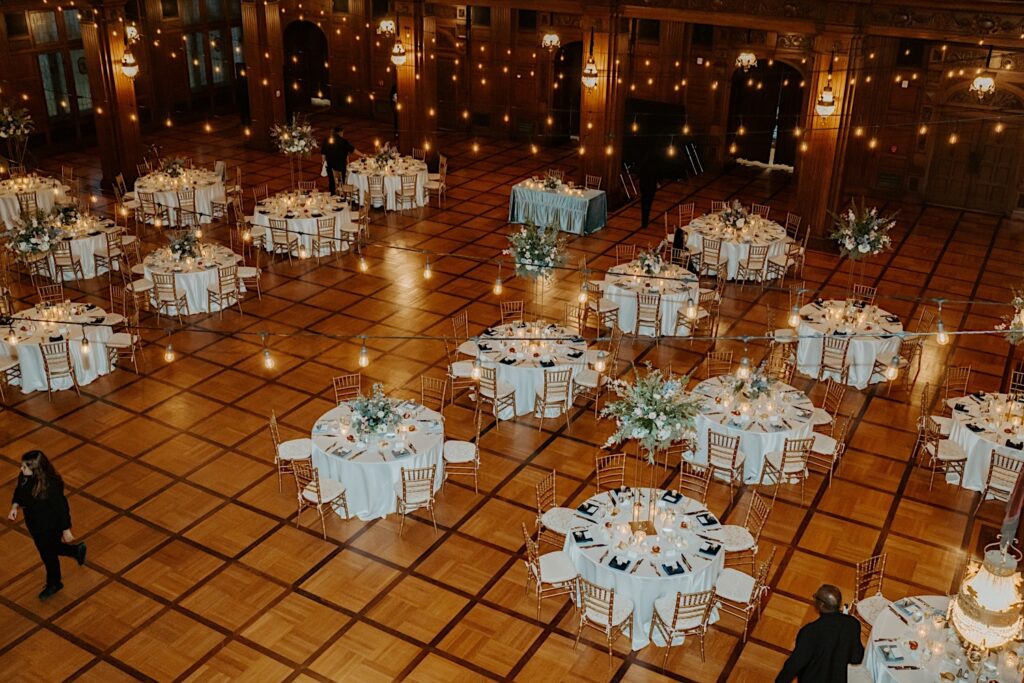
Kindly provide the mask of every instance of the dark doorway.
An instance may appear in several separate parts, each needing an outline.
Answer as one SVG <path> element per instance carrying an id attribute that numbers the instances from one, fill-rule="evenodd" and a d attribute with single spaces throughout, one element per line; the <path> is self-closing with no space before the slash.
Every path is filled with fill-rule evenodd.
<path id="1" fill-rule="evenodd" d="M 793 133 L 800 119 L 804 90 L 801 86 L 801 76 L 794 67 L 777 61 L 769 66 L 766 58 L 746 72 L 738 68 L 734 72 L 731 85 L 728 126 L 728 142 L 737 144 L 735 157 L 764 163 L 794 165 L 797 140 Z"/>
<path id="2" fill-rule="evenodd" d="M 1021 129 L 1011 123 L 998 130 L 988 118 L 966 119 L 962 111 L 946 111 L 939 117 L 943 122 L 938 128 L 929 171 L 927 193 L 928 203 L 999 214 L 1008 214 L 1014 209 L 1019 163 L 1019 142 L 1021 138 Z M 956 136 L 956 143 L 949 143 L 952 135 Z"/>
<path id="3" fill-rule="evenodd" d="M 330 93 L 327 62 L 328 58 L 328 47 L 326 38 L 320 28 L 308 21 L 298 21 L 288 25 L 284 32 L 284 66 L 283 71 L 286 94 L 286 107 L 289 119 L 293 113 L 308 111 L 315 108 L 317 104 L 330 99 Z"/>
<path id="4" fill-rule="evenodd" d="M 554 55 L 552 62 L 552 83 L 558 86 L 553 90 L 552 103 L 552 122 L 550 143 L 562 143 L 571 137 L 579 137 L 583 58 L 583 45 L 580 40 L 563 45 Z"/>
<path id="5" fill-rule="evenodd" d="M 632 98 L 627 98 L 625 105 L 625 120 L 621 138 L 623 142 L 623 161 L 630 164 L 639 163 L 656 154 L 662 161 L 665 177 L 682 177 L 686 175 L 682 146 L 687 141 L 681 133 L 686 119 L 686 110 L 682 105 Z"/>

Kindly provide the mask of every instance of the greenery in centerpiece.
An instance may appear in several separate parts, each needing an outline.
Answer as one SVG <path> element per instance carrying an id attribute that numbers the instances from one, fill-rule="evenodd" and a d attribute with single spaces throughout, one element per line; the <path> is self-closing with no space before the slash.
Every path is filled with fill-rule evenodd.
<path id="1" fill-rule="evenodd" d="M 752 370 L 746 379 L 737 378 L 733 388 L 733 394 L 737 396 L 741 396 L 749 400 L 754 400 L 769 393 L 775 383 L 775 379 L 769 376 L 766 371 L 766 363 L 761 363 L 758 367 Z"/>
<path id="2" fill-rule="evenodd" d="M 80 219 L 80 215 L 77 207 L 73 204 L 67 204 L 55 208 L 55 213 L 60 224 L 65 227 L 74 226 Z"/>
<path id="3" fill-rule="evenodd" d="M 185 173 L 186 167 L 185 161 L 181 158 L 173 158 L 165 160 L 161 165 L 160 171 L 169 178 L 176 178 L 180 177 Z"/>
<path id="4" fill-rule="evenodd" d="M 661 253 L 658 249 L 647 248 L 640 250 L 637 256 L 636 261 L 638 265 L 646 275 L 651 276 L 658 275 L 662 270 L 664 266 L 664 260 Z"/>
<path id="5" fill-rule="evenodd" d="M 646 374 L 637 377 L 634 383 L 613 379 L 611 386 L 620 399 L 607 405 L 602 411 L 602 415 L 616 419 L 616 430 L 608 439 L 605 446 L 612 447 L 630 439 L 638 442 L 646 451 L 648 462 L 653 463 L 656 452 L 682 439 L 695 429 L 695 418 L 700 409 L 700 401 L 685 391 L 688 376 L 677 379 L 665 378 L 659 370 L 654 369 L 648 363 Z"/>
<path id="6" fill-rule="evenodd" d="M 392 146 L 390 142 L 385 142 L 384 144 L 373 157 L 374 162 L 378 168 L 382 168 L 393 162 L 398 160 L 401 156 L 399 151 Z"/>
<path id="7" fill-rule="evenodd" d="M 5 234 L 14 250 L 26 254 L 37 254 L 49 252 L 59 232 L 59 220 L 56 214 L 48 214 L 40 210 L 33 212 L 23 211 L 14 222 L 14 227 Z"/>
<path id="8" fill-rule="evenodd" d="M 719 214 L 719 216 L 723 224 L 733 229 L 741 229 L 745 226 L 748 219 L 748 214 L 746 210 L 738 200 L 734 200 L 724 208 Z"/>
<path id="9" fill-rule="evenodd" d="M 170 252 L 175 260 L 180 260 L 184 258 L 195 258 L 200 255 L 201 249 L 199 240 L 196 236 L 194 231 L 189 230 L 176 237 L 172 238 L 170 245 Z"/>
<path id="10" fill-rule="evenodd" d="M 393 401 L 385 395 L 382 383 L 375 383 L 372 388 L 370 397 L 361 394 L 349 404 L 352 418 L 352 426 L 356 433 L 363 434 L 383 434 L 395 429 L 400 418 Z"/>
<path id="11" fill-rule="evenodd" d="M 300 115 L 294 115 L 290 124 L 283 125 L 277 124 L 271 127 L 271 136 L 275 141 L 280 152 L 290 156 L 307 156 L 317 149 L 318 144 L 314 136 L 312 127 Z"/>
<path id="12" fill-rule="evenodd" d="M 548 276 L 553 269 L 562 265 L 565 261 L 565 242 L 557 226 L 541 227 L 529 220 L 520 229 L 509 236 L 509 248 L 502 253 L 512 257 L 517 275 L 531 279 Z"/>
<path id="13" fill-rule="evenodd" d="M 995 329 L 1004 332 L 1004 336 L 1008 340 L 1010 344 L 1016 346 L 1024 341 L 1024 293 L 1014 290 L 1014 295 L 1010 303 L 1014 310 L 1013 314 L 1008 316 L 1003 316 L 1003 322 L 997 324 Z"/>
<path id="14" fill-rule="evenodd" d="M 27 109 L 17 107 L 4 103 L 0 103 L 0 140 L 3 140 L 7 148 L 7 156 L 11 164 L 23 164 L 28 138 L 34 129 L 34 122 L 31 115 Z"/>
<path id="15" fill-rule="evenodd" d="M 851 202 L 851 207 L 841 214 L 830 214 L 834 223 L 829 237 L 837 242 L 841 255 L 855 261 L 865 257 L 877 255 L 891 248 L 891 238 L 889 233 L 896 223 L 894 215 L 881 216 L 875 207 L 867 208 L 862 198 L 860 205 L 855 201 Z"/>
<path id="16" fill-rule="evenodd" d="M 543 184 L 543 187 L 548 190 L 554 190 L 558 188 L 562 183 L 561 179 L 556 175 L 549 172 L 545 177 Z"/>

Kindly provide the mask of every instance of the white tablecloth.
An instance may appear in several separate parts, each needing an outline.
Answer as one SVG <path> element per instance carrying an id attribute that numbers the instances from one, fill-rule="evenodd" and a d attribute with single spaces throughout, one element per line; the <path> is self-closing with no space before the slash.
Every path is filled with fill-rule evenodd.
<path id="1" fill-rule="evenodd" d="M 814 406 L 806 394 L 778 381 L 773 388 L 772 409 L 752 409 L 748 416 L 736 415 L 740 410 L 740 400 L 732 394 L 737 381 L 733 375 L 724 375 L 703 381 L 694 388 L 693 393 L 705 397 L 705 406 L 696 417 L 697 447 L 694 457 L 695 464 L 705 465 L 708 461 L 708 429 L 740 438 L 740 451 L 744 457 L 744 483 L 759 483 L 766 454 L 783 450 L 787 439 L 807 438 L 812 434 L 811 415 Z M 767 415 L 778 415 L 777 422 Z"/>
<path id="2" fill-rule="evenodd" d="M 872 372 L 876 359 L 888 364 L 899 350 L 900 342 L 899 335 L 903 330 L 902 323 L 886 311 L 874 306 L 866 306 L 856 312 L 864 314 L 864 320 L 844 321 L 839 313 L 845 309 L 846 301 L 827 300 L 807 304 L 800 311 L 801 321 L 797 331 L 799 337 L 797 355 L 799 372 L 816 377 L 820 366 L 823 336 L 839 332 L 854 335 L 866 335 L 851 337 L 847 356 L 848 372 L 848 384 L 858 389 L 865 389 L 869 384 L 885 381 L 884 375 Z M 825 375 L 840 380 L 838 373 L 830 372 Z"/>
<path id="3" fill-rule="evenodd" d="M 966 659 L 955 632 L 944 621 L 934 622 L 935 613 L 945 617 L 950 598 L 943 596 L 916 596 L 895 601 L 892 609 L 883 609 L 872 628 L 865 654 L 865 667 L 876 683 L 932 683 L 943 680 L 940 675 L 947 672 L 955 675 L 961 669 L 967 669 Z M 997 656 L 998 668 L 985 672 L 981 680 L 1002 683 L 1021 683 L 1021 673 L 1010 668 L 1002 657 Z M 1024 657 L 1024 647 L 1018 643 L 1016 649 L 1019 657 Z M 911 650 L 909 641 L 917 642 L 917 650 Z M 906 666 L 919 667 L 915 669 L 899 669 Z M 961 680 L 975 681 L 973 673 L 970 678 Z"/>
<path id="4" fill-rule="evenodd" d="M 604 282 L 604 297 L 619 305 L 618 320 L 619 327 L 623 332 L 630 333 L 634 331 L 637 313 L 637 293 L 661 293 L 661 335 L 670 336 L 675 334 L 677 317 L 688 302 L 696 302 L 699 297 L 699 282 L 697 276 L 677 265 L 665 265 L 658 275 L 647 276 L 635 261 L 610 268 Z"/>
<path id="5" fill-rule="evenodd" d="M 25 177 L 0 181 L 0 221 L 10 229 L 21 214 L 17 195 L 26 192 L 35 192 L 38 209 L 48 214 L 52 210 L 55 204 L 64 202 L 66 188 L 56 179 L 41 176 L 31 175 Z"/>
<path id="6" fill-rule="evenodd" d="M 47 384 L 41 344 L 59 341 L 58 337 L 68 339 L 71 356 L 79 386 L 89 384 L 100 376 L 110 372 L 105 345 L 113 333 L 111 327 L 105 325 L 106 315 L 102 309 L 90 304 L 72 304 L 72 309 L 68 315 L 59 315 L 51 325 L 37 322 L 46 317 L 42 309 L 32 308 L 16 313 L 12 328 L 18 339 L 17 344 L 11 344 L 6 330 L 0 342 L 0 356 L 18 358 L 22 377 L 20 383 L 23 393 L 47 390 Z M 52 389 L 57 390 L 69 389 L 73 385 L 69 378 L 55 379 Z M 89 340 L 89 354 L 83 354 L 81 343 L 83 336 Z"/>
<path id="7" fill-rule="evenodd" d="M 607 222 L 607 194 L 601 190 L 561 185 L 555 189 L 546 189 L 542 181 L 531 179 L 516 184 L 511 188 L 509 211 L 509 222 L 520 223 L 531 221 L 538 225 L 547 227 L 558 223 L 560 230 L 577 234 L 587 234 L 603 228 Z"/>
<path id="8" fill-rule="evenodd" d="M 108 271 L 105 267 L 97 270 L 95 266 L 95 254 L 98 250 L 106 248 L 106 234 L 114 228 L 114 221 L 91 216 L 82 218 L 76 226 L 63 237 L 57 239 L 68 239 L 71 243 L 71 252 L 81 263 L 83 274 L 87 280 Z M 65 281 L 77 279 L 70 269 L 65 269 L 61 275 Z M 52 256 L 50 260 L 50 272 L 56 272 Z"/>
<path id="9" fill-rule="evenodd" d="M 769 246 L 768 257 L 785 253 L 787 241 L 785 228 L 773 221 L 754 215 L 747 216 L 745 228 L 738 230 L 726 227 L 717 213 L 704 215 L 693 220 L 684 230 L 687 234 L 687 248 L 692 253 L 701 253 L 703 249 L 703 241 L 705 237 L 722 240 L 720 259 L 727 264 L 728 279 L 735 279 L 740 265 L 746 260 L 751 246 Z"/>
<path id="10" fill-rule="evenodd" d="M 325 193 L 297 193 L 282 193 L 259 203 L 251 220 L 252 224 L 270 228 L 270 219 L 284 219 L 287 223 L 289 234 L 294 235 L 298 238 L 299 244 L 311 256 L 316 256 L 312 251 L 312 243 L 317 235 L 317 224 L 320 219 L 333 217 L 335 221 L 335 250 L 340 251 L 349 247 L 341 227 L 351 225 L 351 212 L 347 203 Z M 274 250 L 269 231 L 263 245 L 268 252 Z M 327 254 L 326 247 L 322 246 L 320 256 Z"/>
<path id="11" fill-rule="evenodd" d="M 480 338 L 481 350 L 480 360 L 483 367 L 495 367 L 498 381 L 508 383 L 516 388 L 516 415 L 528 414 L 534 411 L 536 391 L 543 389 L 545 370 L 571 369 L 573 375 L 586 365 L 586 342 L 561 326 L 533 322 L 529 323 L 500 325 L 485 331 Z M 507 409 L 498 414 L 500 419 L 513 419 Z M 554 409 L 548 409 L 548 417 L 556 416 Z M 550 367 L 544 367 L 543 362 L 551 362 Z"/>
<path id="12" fill-rule="evenodd" d="M 648 645 L 655 601 L 662 596 L 711 590 L 724 567 L 725 550 L 721 548 L 715 554 L 701 553 L 701 548 L 713 549 L 717 544 L 702 540 L 698 535 L 720 528 L 720 522 L 699 503 L 684 496 L 646 488 L 617 492 L 605 492 L 592 497 L 578 508 L 572 531 L 566 537 L 564 548 L 581 577 L 605 588 L 613 588 L 618 596 L 629 598 L 634 604 L 634 631 L 632 635 L 632 649 L 638 650 Z M 658 534 L 646 538 L 641 546 L 630 543 L 626 524 L 630 521 L 637 495 L 645 511 L 649 507 L 652 490 L 658 516 L 655 525 Z M 666 565 L 683 571 L 670 576 Z M 629 562 L 622 570 L 612 566 L 613 561 L 618 566 Z M 655 633 L 656 644 L 663 645 L 659 635 Z"/>
<path id="13" fill-rule="evenodd" d="M 184 293 L 187 299 L 190 314 L 209 312 L 217 312 L 218 308 L 209 309 L 207 287 L 218 283 L 218 268 L 240 263 L 243 258 L 226 247 L 218 245 L 203 245 L 205 256 L 194 260 L 190 266 L 188 261 L 176 261 L 171 258 L 167 249 L 161 249 L 153 252 L 144 259 L 145 278 L 152 280 L 154 273 L 175 273 L 176 286 L 179 293 Z M 245 292 L 240 283 L 240 292 Z M 152 291 L 155 302 L 155 287 Z"/>
<path id="14" fill-rule="evenodd" d="M 360 198 L 369 191 L 368 175 L 383 175 L 384 181 L 385 208 L 389 211 L 395 211 L 399 206 L 396 196 L 401 190 L 401 175 L 416 175 L 416 207 L 424 206 L 427 202 L 426 183 L 428 179 L 428 171 L 426 163 L 408 156 L 404 156 L 381 169 L 371 156 L 349 163 L 347 182 L 358 189 Z M 381 206 L 379 202 L 372 205 L 378 208 Z"/>
<path id="15" fill-rule="evenodd" d="M 987 394 L 980 392 L 972 395 L 949 399 L 948 403 L 952 409 L 952 421 L 950 439 L 960 445 L 967 454 L 962 487 L 977 491 L 983 490 L 988 476 L 993 452 L 1024 460 L 1024 450 L 1011 447 L 1006 442 L 1017 444 L 1024 442 L 1024 428 L 1011 424 L 1006 417 L 1005 408 L 1008 396 L 1004 394 Z M 1004 406 L 1002 418 L 993 410 L 997 406 Z M 1017 409 L 1018 418 L 1021 412 Z"/>
<path id="16" fill-rule="evenodd" d="M 177 192 L 189 188 L 195 189 L 195 205 L 201 223 L 211 223 L 213 213 L 212 202 L 225 202 L 225 190 L 223 180 L 216 172 L 204 169 L 188 169 L 181 176 L 173 178 L 160 171 L 153 172 L 136 180 L 134 187 L 137 196 L 139 192 L 152 192 L 157 205 L 168 208 L 171 223 L 177 225 L 176 211 L 178 204 Z"/>
<path id="17" fill-rule="evenodd" d="M 351 413 L 348 404 L 342 404 L 326 412 L 315 424 L 312 433 L 313 448 L 312 455 L 314 465 L 323 477 L 341 482 L 345 487 L 350 515 L 366 520 L 384 517 L 397 511 L 395 484 L 401 481 L 401 469 L 437 466 L 434 489 L 438 489 L 443 482 L 443 416 L 412 401 L 398 407 L 401 413 L 410 416 L 402 421 L 403 427 L 415 427 L 414 431 L 404 432 L 405 440 L 415 451 L 409 449 L 396 456 L 392 451 L 393 440 L 388 442 L 383 449 L 378 447 L 378 438 L 368 438 L 369 446 L 359 446 L 354 437 L 349 442 L 347 428 L 342 423 Z"/>

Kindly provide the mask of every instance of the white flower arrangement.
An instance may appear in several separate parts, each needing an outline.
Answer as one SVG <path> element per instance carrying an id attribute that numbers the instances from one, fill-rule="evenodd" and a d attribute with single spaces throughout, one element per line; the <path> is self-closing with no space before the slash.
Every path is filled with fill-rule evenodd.
<path id="1" fill-rule="evenodd" d="M 763 363 L 750 372 L 749 376 L 745 379 L 737 378 L 733 388 L 733 394 L 749 400 L 755 400 L 760 397 L 770 393 L 775 382 L 775 380 L 767 374 L 765 363 Z"/>
<path id="2" fill-rule="evenodd" d="M 520 229 L 509 236 L 510 247 L 502 252 L 513 257 L 516 275 L 532 279 L 549 275 L 553 269 L 563 264 L 565 260 L 565 243 L 557 227 L 541 227 L 528 220 Z"/>
<path id="3" fill-rule="evenodd" d="M 555 190 L 561 186 L 562 182 L 560 178 L 556 175 L 549 172 L 546 176 L 543 185 L 544 189 L 549 190 Z"/>
<path id="4" fill-rule="evenodd" d="M 1024 293 L 1015 291 L 1010 303 L 1014 310 L 1013 314 L 1008 316 L 1003 316 L 1003 322 L 996 325 L 995 329 L 1004 332 L 1004 336 L 1008 340 L 1010 344 L 1016 346 L 1024 341 Z"/>
<path id="5" fill-rule="evenodd" d="M 371 396 L 365 397 L 361 394 L 354 400 L 350 404 L 353 428 L 357 434 L 383 434 L 395 429 L 400 417 L 392 400 L 385 395 L 382 384 L 376 383 L 372 386 Z"/>
<path id="6" fill-rule="evenodd" d="M 173 178 L 177 178 L 183 175 L 186 169 L 184 160 L 180 158 L 173 158 L 164 161 L 160 168 L 161 172 L 168 177 Z"/>
<path id="7" fill-rule="evenodd" d="M 638 265 L 646 275 L 651 276 L 658 275 L 662 270 L 665 264 L 661 253 L 657 248 L 641 249 L 637 255 L 636 261 Z"/>
<path id="8" fill-rule="evenodd" d="M 727 207 L 720 212 L 719 216 L 723 224 L 733 229 L 741 229 L 746 225 L 748 218 L 748 214 L 746 210 L 738 200 L 733 200 Z"/>
<path id="9" fill-rule="evenodd" d="M 297 115 L 292 118 L 291 124 L 283 125 L 274 124 L 271 129 L 271 135 L 276 142 L 279 151 L 286 155 L 293 156 L 307 156 L 317 149 L 318 144 L 314 136 L 312 127 Z"/>
<path id="10" fill-rule="evenodd" d="M 75 225 L 80 219 L 80 215 L 77 208 L 74 204 L 67 204 L 65 205 L 56 207 L 54 211 L 58 219 L 61 226 L 66 227 Z"/>
<path id="11" fill-rule="evenodd" d="M 389 164 L 398 160 L 401 155 L 399 151 L 390 144 L 390 142 L 386 142 L 374 156 L 373 160 L 377 168 L 383 168 Z"/>
<path id="12" fill-rule="evenodd" d="M 27 109 L 21 108 L 17 108 L 4 104 L 0 110 L 0 139 L 25 138 L 33 132 L 34 128 L 34 123 L 32 118 Z"/>
<path id="13" fill-rule="evenodd" d="M 22 212 L 16 221 L 13 229 L 8 232 L 7 236 L 10 240 L 13 249 L 23 254 L 37 254 L 49 252 L 59 232 L 59 218 L 53 214 L 47 214 L 41 211 L 32 212 Z"/>
<path id="14" fill-rule="evenodd" d="M 612 381 L 611 386 L 621 399 L 608 404 L 602 411 L 602 416 L 612 416 L 617 422 L 617 429 L 608 439 L 604 447 L 611 447 L 628 440 L 636 440 L 647 453 L 648 461 L 653 463 L 656 452 L 684 438 L 695 430 L 695 418 L 700 409 L 700 401 L 683 390 L 689 378 L 666 379 L 659 370 L 652 369 L 648 363 L 648 372 L 642 376 L 638 375 L 634 384 L 619 380 Z"/>
<path id="15" fill-rule="evenodd" d="M 853 261 L 869 256 L 877 255 L 889 249 L 892 243 L 889 233 L 896 223 L 893 216 L 880 216 L 876 207 L 868 209 L 862 200 L 859 206 L 855 200 L 845 213 L 832 215 L 834 223 L 830 236 L 839 245 L 841 254 Z"/>
<path id="16" fill-rule="evenodd" d="M 193 231 L 189 230 L 172 240 L 169 248 L 171 254 L 174 259 L 179 261 L 184 258 L 195 258 L 199 256 L 201 252 L 200 242 Z"/>

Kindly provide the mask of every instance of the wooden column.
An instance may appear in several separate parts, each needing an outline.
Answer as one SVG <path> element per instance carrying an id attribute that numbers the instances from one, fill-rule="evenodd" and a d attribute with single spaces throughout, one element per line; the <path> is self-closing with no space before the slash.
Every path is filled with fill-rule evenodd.
<path id="1" fill-rule="evenodd" d="M 580 126 L 580 164 L 583 172 L 601 176 L 603 180 L 602 188 L 612 195 L 621 192 L 618 178 L 623 152 L 622 136 L 628 87 L 627 79 L 619 74 L 625 72 L 628 62 L 628 37 L 618 32 L 620 14 L 594 6 L 595 13 L 583 15 L 581 25 L 583 32 L 583 65 L 586 65 L 590 52 L 591 27 L 594 29 L 594 57 L 599 75 L 597 87 L 588 90 L 585 86 L 581 89 Z M 580 78 L 580 74 L 572 74 L 573 78 Z"/>
<path id="2" fill-rule="evenodd" d="M 810 226 L 812 236 L 821 237 L 828 233 L 828 211 L 837 210 L 842 199 L 842 185 L 855 88 L 850 85 L 851 65 L 859 48 L 860 38 L 825 34 L 817 37 L 815 44 L 815 57 L 805 113 L 805 132 L 797 153 L 797 205 L 803 213 L 804 224 Z M 836 99 L 835 113 L 826 118 L 816 114 L 815 104 L 822 89 L 828 81 L 829 62 L 833 65 L 831 83 Z"/>
<path id="3" fill-rule="evenodd" d="M 121 70 L 121 60 L 125 50 L 123 21 L 125 0 L 91 0 L 90 5 L 81 9 L 81 32 L 84 52 L 94 107 L 95 122 L 102 172 L 102 186 L 111 187 L 117 173 L 124 173 L 126 183 L 132 185 L 136 175 L 136 163 L 141 159 L 140 132 L 134 84 Z"/>
<path id="4" fill-rule="evenodd" d="M 429 58 L 436 48 L 434 40 L 436 34 L 434 17 L 425 17 L 423 0 L 396 3 L 398 34 L 406 50 L 406 62 L 400 66 L 393 66 L 397 75 L 399 138 L 400 149 L 407 153 L 414 147 L 435 150 L 436 110 L 436 60 Z"/>
<path id="5" fill-rule="evenodd" d="M 286 123 L 283 74 L 283 31 L 280 19 L 280 9 L 277 0 L 242 0 L 243 53 L 245 57 L 251 122 L 251 141 L 254 146 L 270 150 L 272 143 L 269 130 L 272 125 Z"/>

